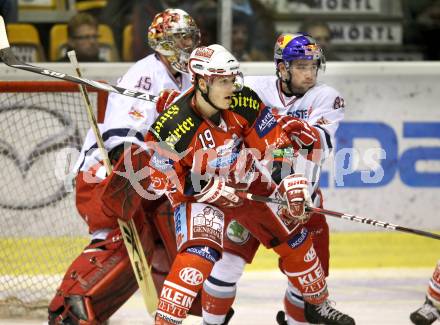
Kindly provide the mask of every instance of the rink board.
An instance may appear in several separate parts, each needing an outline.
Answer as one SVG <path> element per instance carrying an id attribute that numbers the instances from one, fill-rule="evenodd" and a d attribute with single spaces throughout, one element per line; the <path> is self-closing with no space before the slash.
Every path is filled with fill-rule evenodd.
<path id="1" fill-rule="evenodd" d="M 438 258 L 438 252 L 440 248 L 440 241 L 411 235 L 388 232 L 369 232 L 367 233 L 332 233 L 330 237 L 331 263 L 331 268 L 342 268 L 411 267 L 431 267 Z M 0 259 L 7 268 L 3 268 L 0 276 L 40 275 L 41 273 L 48 275 L 63 273 L 66 268 L 87 243 L 87 238 L 44 238 L 0 239 L 0 251 L 5 253 Z M 277 258 L 273 252 L 261 247 L 254 261 L 247 269 L 252 270 L 268 270 L 277 268 Z M 45 252 L 57 250 L 62 252 L 61 247 L 67 243 L 70 245 L 72 253 L 68 254 L 60 254 L 57 261 L 48 264 Z M 20 254 L 17 254 L 16 246 L 24 247 Z"/>

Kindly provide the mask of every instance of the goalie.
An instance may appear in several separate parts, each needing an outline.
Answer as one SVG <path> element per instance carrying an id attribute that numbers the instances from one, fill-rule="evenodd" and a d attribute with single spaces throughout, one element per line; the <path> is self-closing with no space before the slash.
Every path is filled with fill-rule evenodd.
<path id="1" fill-rule="evenodd" d="M 102 324 L 136 291 L 138 287 L 118 225 L 117 218 L 133 219 L 141 239 L 142 245 L 152 269 L 152 274 L 158 292 L 175 254 L 174 233 L 170 228 L 169 216 L 163 217 L 163 209 L 167 210 L 165 200 L 143 200 L 141 196 L 132 189 L 129 182 L 125 192 L 118 196 L 120 200 L 128 198 L 127 205 L 116 213 L 105 209 L 102 205 L 102 196 L 105 189 L 120 188 L 127 180 L 119 174 L 128 171 L 136 172 L 149 163 L 150 157 L 142 148 L 144 135 L 158 114 L 155 103 L 135 99 L 115 94 L 110 94 L 104 122 L 100 127 L 104 143 L 115 172 L 107 176 L 95 137 L 89 130 L 76 166 L 76 205 L 81 216 L 88 225 L 91 236 L 91 242 L 69 267 L 62 282 L 49 306 L 49 324 Z M 148 42 L 155 52 L 134 64 L 119 82 L 119 86 L 131 89 L 135 89 L 157 96 L 164 88 L 183 92 L 191 83 L 187 68 L 187 63 L 190 53 L 199 43 L 200 33 L 193 19 L 181 9 L 168 9 L 156 15 L 148 31 Z"/>

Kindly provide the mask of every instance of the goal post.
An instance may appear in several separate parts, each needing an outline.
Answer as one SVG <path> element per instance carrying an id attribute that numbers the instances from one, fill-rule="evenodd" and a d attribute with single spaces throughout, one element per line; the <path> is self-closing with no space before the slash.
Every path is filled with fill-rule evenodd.
<path id="1" fill-rule="evenodd" d="M 79 89 L 76 84 L 59 81 L 0 81 L 0 255 L 0 318 L 27 315 L 34 311 L 39 315 L 46 315 L 48 302 L 54 294 L 67 267 L 88 242 L 87 227 L 78 214 L 75 205 L 74 188 L 71 181 L 72 169 L 78 156 L 89 125 Z M 89 88 L 90 96 L 99 120 L 103 119 L 107 97 L 107 92 Z"/>

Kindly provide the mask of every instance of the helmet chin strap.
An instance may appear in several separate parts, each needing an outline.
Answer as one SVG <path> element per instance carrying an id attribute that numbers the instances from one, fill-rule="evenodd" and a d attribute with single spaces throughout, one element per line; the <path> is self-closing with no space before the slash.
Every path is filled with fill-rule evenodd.
<path id="1" fill-rule="evenodd" d="M 289 77 L 286 79 L 282 79 L 284 78 L 280 77 L 281 82 L 285 84 L 288 90 L 288 92 L 282 89 L 284 88 L 281 89 L 284 94 L 290 97 L 294 95 L 294 91 L 293 91 L 291 83 L 292 79 L 292 76 L 290 71 L 288 70 L 287 72 Z"/>

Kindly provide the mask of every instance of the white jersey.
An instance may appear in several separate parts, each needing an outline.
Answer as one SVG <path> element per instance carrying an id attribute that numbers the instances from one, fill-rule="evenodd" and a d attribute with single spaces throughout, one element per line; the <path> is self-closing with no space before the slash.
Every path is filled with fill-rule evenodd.
<path id="1" fill-rule="evenodd" d="M 125 142 L 130 142 L 142 146 L 144 145 L 144 136 L 158 115 L 155 103 L 122 95 L 111 93 L 108 98 L 104 121 L 99 127 L 102 135 L 107 152 L 119 145 Z M 183 92 L 191 86 L 191 78 L 189 74 L 181 73 L 181 80 L 177 81 L 168 70 L 156 54 L 151 54 L 134 64 L 118 82 L 118 86 L 128 89 L 144 92 L 157 97 L 163 89 L 172 89 Z M 89 131 L 87 135 L 79 158 L 73 171 L 86 170 L 100 160 L 100 155 L 96 147 L 96 141 L 93 133 Z"/>
<path id="2" fill-rule="evenodd" d="M 287 97 L 281 92 L 279 82 L 277 76 L 248 76 L 244 78 L 245 85 L 248 86 L 256 92 L 265 105 L 276 108 L 280 114 L 284 114 L 299 118 L 307 122 L 318 130 L 320 135 L 321 145 L 323 152 L 323 160 L 328 157 L 335 145 L 335 134 L 340 122 L 344 117 L 345 109 L 344 99 L 338 91 L 331 87 L 322 83 L 318 83 L 310 89 L 301 97 Z M 317 189 L 321 167 L 316 165 L 312 166 L 310 162 L 302 161 L 300 157 L 296 163 L 295 172 L 304 173 L 312 183 L 312 193 Z"/>

